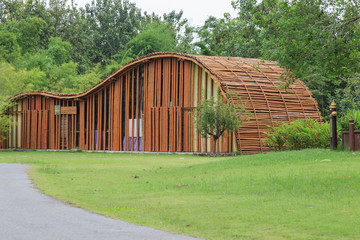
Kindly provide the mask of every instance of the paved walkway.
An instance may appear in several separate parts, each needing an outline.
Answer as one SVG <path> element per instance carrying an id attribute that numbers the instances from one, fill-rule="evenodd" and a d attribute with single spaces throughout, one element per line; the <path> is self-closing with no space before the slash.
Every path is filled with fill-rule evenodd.
<path id="1" fill-rule="evenodd" d="M 29 166 L 17 164 L 0 164 L 0 240 L 7 240 L 88 240 L 130 240 L 151 239 L 158 240 L 162 239 L 171 240 L 195 240 L 195 238 L 185 236 L 177 235 L 147 227 L 139 226 L 122 221 L 116 220 L 92 213 L 82 209 L 74 207 L 56 200 L 41 193 L 33 187 L 25 172 Z"/>

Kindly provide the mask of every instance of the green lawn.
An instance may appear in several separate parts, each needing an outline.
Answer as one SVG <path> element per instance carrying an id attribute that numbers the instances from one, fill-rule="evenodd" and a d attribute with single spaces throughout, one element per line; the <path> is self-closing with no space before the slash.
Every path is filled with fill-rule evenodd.
<path id="1" fill-rule="evenodd" d="M 0 162 L 26 163 L 34 166 L 29 171 L 34 183 L 41 191 L 56 198 L 107 216 L 127 221 L 183 234 L 212 239 L 360 239 L 360 152 L 356 156 L 346 152 L 315 149 L 311 150 L 273 153 L 225 158 L 209 158 L 190 155 L 82 153 L 58 152 L 0 152 Z"/>

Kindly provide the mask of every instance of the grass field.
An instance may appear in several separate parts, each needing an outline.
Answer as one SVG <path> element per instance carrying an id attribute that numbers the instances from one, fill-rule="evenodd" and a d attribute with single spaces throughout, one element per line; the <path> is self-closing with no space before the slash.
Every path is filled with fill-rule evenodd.
<path id="1" fill-rule="evenodd" d="M 348 152 L 342 152 L 316 149 L 312 150 L 273 153 L 225 158 L 209 158 L 190 155 L 82 153 L 58 152 L 0 152 L 0 162 L 25 163 L 34 166 L 29 171 L 34 184 L 45 193 L 80 207 L 108 216 L 143 225 L 178 233 L 210 239 L 360 239 L 360 153 L 353 155 Z"/>

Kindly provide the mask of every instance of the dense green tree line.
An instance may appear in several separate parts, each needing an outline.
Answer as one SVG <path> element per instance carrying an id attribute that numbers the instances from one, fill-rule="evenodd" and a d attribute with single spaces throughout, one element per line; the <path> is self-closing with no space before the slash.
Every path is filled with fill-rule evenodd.
<path id="1" fill-rule="evenodd" d="M 132 3 L 128 1 L 112 0 L 95 0 L 81 9 L 66 0 L 50 0 L 48 5 L 46 0 L 0 0 L 0 85 L 1 89 L 0 100 L 4 101 L 8 96 L 21 91 L 39 90 L 72 93 L 84 91 L 130 60 L 145 54 L 158 51 L 189 52 L 193 51 L 193 38 L 194 28 L 189 25 L 180 12 L 173 11 L 162 16 L 144 13 Z"/>
<path id="2" fill-rule="evenodd" d="M 158 51 L 183 52 L 210 55 L 237 56 L 273 60 L 292 71 L 294 75 L 284 76 L 285 85 L 298 77 L 306 83 L 319 103 L 319 108 L 325 116 L 331 101 L 334 97 L 341 109 L 360 107 L 360 3 L 356 1 L 334 0 L 234 0 L 233 7 L 239 12 L 235 18 L 225 13 L 223 18 L 209 17 L 202 27 L 195 28 L 189 25 L 182 12 L 171 12 L 162 16 L 151 13 L 142 12 L 135 4 L 125 0 L 95 0 L 81 8 L 66 0 L 41 0 L 0 0 L 0 101 L 4 101 L 8 96 L 21 91 L 41 90 L 71 93 L 80 92 L 90 87 L 127 62 L 139 56 Z"/>
<path id="3" fill-rule="evenodd" d="M 319 103 L 319 108 L 325 116 L 331 101 L 335 99 L 341 110 L 360 107 L 360 60 L 360 1 L 332 0 L 264 0 L 260 1 L 254 0 L 235 0 L 232 5 L 239 13 L 234 19 L 227 15 L 223 19 L 209 18 L 199 30 L 201 52 L 207 54 L 230 56 L 238 56 L 274 60 L 292 71 L 296 75 L 284 77 L 285 82 L 289 83 L 297 76 L 306 83 Z"/>

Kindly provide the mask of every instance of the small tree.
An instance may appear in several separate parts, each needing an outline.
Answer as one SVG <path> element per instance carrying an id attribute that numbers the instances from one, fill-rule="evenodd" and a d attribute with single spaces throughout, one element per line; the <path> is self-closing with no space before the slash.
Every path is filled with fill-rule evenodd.
<path id="1" fill-rule="evenodd" d="M 193 118 L 198 132 L 200 132 L 201 136 L 205 138 L 209 136 L 213 136 L 213 153 L 217 152 L 216 151 L 216 144 L 218 139 L 223 135 L 225 131 L 232 132 L 238 129 L 242 125 L 243 121 L 247 119 L 245 116 L 246 114 L 245 105 L 241 103 L 235 105 L 232 101 L 227 101 L 223 96 L 219 96 L 218 100 L 212 97 L 209 99 L 203 99 L 195 109 L 194 112 Z M 228 95 L 229 100 L 231 95 Z"/>
<path id="2" fill-rule="evenodd" d="M 4 103 L 0 103 L 0 142 L 7 139 L 7 134 L 6 134 L 9 129 L 9 127 L 11 123 L 11 119 L 7 114 L 6 116 L 6 111 L 10 105 L 11 104 Z"/>

